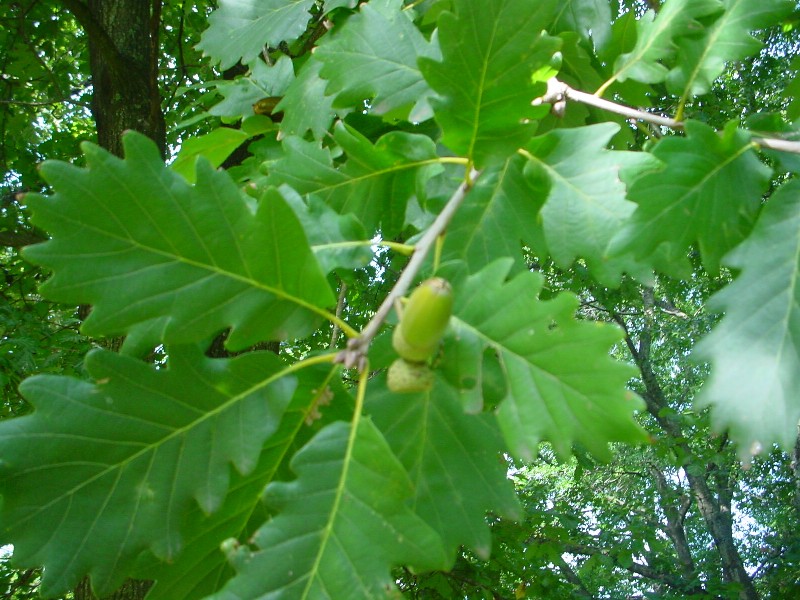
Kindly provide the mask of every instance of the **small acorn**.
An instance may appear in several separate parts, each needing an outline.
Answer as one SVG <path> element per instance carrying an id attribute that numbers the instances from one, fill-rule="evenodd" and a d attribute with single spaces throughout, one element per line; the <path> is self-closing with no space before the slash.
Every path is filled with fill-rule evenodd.
<path id="1" fill-rule="evenodd" d="M 390 365 L 387 375 L 387 386 L 392 392 L 399 393 L 416 393 L 429 391 L 432 387 L 434 382 L 434 375 L 432 370 L 427 364 L 410 362 L 402 358 L 398 358 Z"/>
<path id="2" fill-rule="evenodd" d="M 400 356 L 408 361 L 418 363 L 425 362 L 435 354 L 449 322 L 453 305 L 453 295 L 450 283 L 441 278 L 432 278 L 422 282 L 412 293 L 402 311 L 399 323 L 393 332 L 393 347 Z"/>

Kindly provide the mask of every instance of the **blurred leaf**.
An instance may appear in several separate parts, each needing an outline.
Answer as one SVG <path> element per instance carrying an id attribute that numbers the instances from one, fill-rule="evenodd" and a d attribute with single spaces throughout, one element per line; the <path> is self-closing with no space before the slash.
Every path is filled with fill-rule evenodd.
<path id="1" fill-rule="evenodd" d="M 562 0 L 559 5 L 555 21 L 554 32 L 568 31 L 579 33 L 583 39 L 591 39 L 596 49 L 603 48 L 611 37 L 612 16 L 610 3 L 606 0 Z"/>

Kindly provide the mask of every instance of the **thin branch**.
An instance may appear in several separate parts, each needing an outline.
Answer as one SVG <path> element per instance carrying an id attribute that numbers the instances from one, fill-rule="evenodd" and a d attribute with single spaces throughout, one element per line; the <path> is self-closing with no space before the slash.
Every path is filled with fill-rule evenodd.
<path id="1" fill-rule="evenodd" d="M 674 129 L 684 129 L 685 122 L 664 116 L 640 110 L 618 103 L 601 98 L 596 95 L 576 90 L 555 78 L 548 80 L 548 87 L 546 93 L 532 102 L 536 105 L 548 103 L 555 107 L 562 105 L 566 101 L 573 101 L 621 115 L 629 119 L 645 122 Z M 752 142 L 760 147 L 784 152 L 800 154 L 800 142 L 759 136 L 752 136 Z"/>
<path id="2" fill-rule="evenodd" d="M 341 320 L 347 289 L 347 284 L 343 281 L 340 280 L 340 288 L 335 311 L 335 316 Z M 333 323 L 333 328 L 329 345 L 329 349 L 335 349 L 341 330 L 336 323 Z"/>
<path id="3" fill-rule="evenodd" d="M 352 338 L 348 341 L 347 349 L 343 350 L 337 358 L 337 362 L 341 362 L 348 368 L 357 367 L 362 370 L 366 352 L 371 342 L 379 332 L 385 320 L 394 306 L 396 301 L 405 295 L 414 279 L 421 268 L 430 250 L 435 244 L 437 239 L 446 229 L 450 221 L 479 176 L 480 172 L 473 169 L 465 180 L 452 195 L 443 209 L 416 245 L 412 256 L 393 288 L 358 337 Z"/>

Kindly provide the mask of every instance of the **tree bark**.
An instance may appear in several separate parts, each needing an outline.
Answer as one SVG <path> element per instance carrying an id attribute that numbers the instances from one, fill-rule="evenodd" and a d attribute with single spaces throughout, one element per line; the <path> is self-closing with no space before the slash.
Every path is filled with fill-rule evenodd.
<path id="1" fill-rule="evenodd" d="M 161 0 L 88 0 L 88 4 L 78 0 L 62 0 L 65 6 L 71 11 L 88 35 L 93 92 L 92 111 L 96 123 L 99 145 L 117 155 L 122 156 L 121 133 L 130 129 L 138 131 L 154 140 L 164 156 L 166 148 L 165 122 L 161 108 L 161 97 L 158 85 L 159 31 L 161 7 Z"/>
<path id="2" fill-rule="evenodd" d="M 730 512 L 730 489 L 724 490 L 718 485 L 719 494 L 715 496 L 711 489 L 705 475 L 697 475 L 691 467 L 684 470 L 698 509 L 714 542 L 720 557 L 724 581 L 737 583 L 741 589 L 739 596 L 740 600 L 759 600 L 760 596 L 746 570 L 733 538 L 732 519 Z M 674 418 L 661 412 L 667 404 L 665 395 L 651 364 L 650 357 L 655 300 L 652 288 L 645 288 L 643 293 L 644 309 L 644 323 L 639 338 L 639 345 L 635 344 L 626 325 L 620 316 L 610 311 L 615 321 L 621 324 L 626 332 L 626 343 L 641 374 L 645 389 L 644 398 L 649 412 L 668 436 L 672 439 L 675 446 L 680 448 L 684 456 L 691 457 L 695 455 L 688 443 L 679 422 Z M 693 466 L 706 473 L 706 465 L 698 463 Z"/>

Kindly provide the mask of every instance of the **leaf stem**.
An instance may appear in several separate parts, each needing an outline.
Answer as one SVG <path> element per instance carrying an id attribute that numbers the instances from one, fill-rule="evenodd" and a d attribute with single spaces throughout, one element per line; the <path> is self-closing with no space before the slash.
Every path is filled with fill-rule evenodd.
<path id="1" fill-rule="evenodd" d="M 434 221 L 415 246 L 414 253 L 392 289 L 358 337 L 352 337 L 348 342 L 347 348 L 338 355 L 337 360 L 349 368 L 357 367 L 362 373 L 366 367 L 366 353 L 371 342 L 378 333 L 397 300 L 405 295 L 424 262 L 429 252 L 445 229 L 468 193 L 482 172 L 472 169 L 466 176 L 464 182 L 458 187 Z"/>

